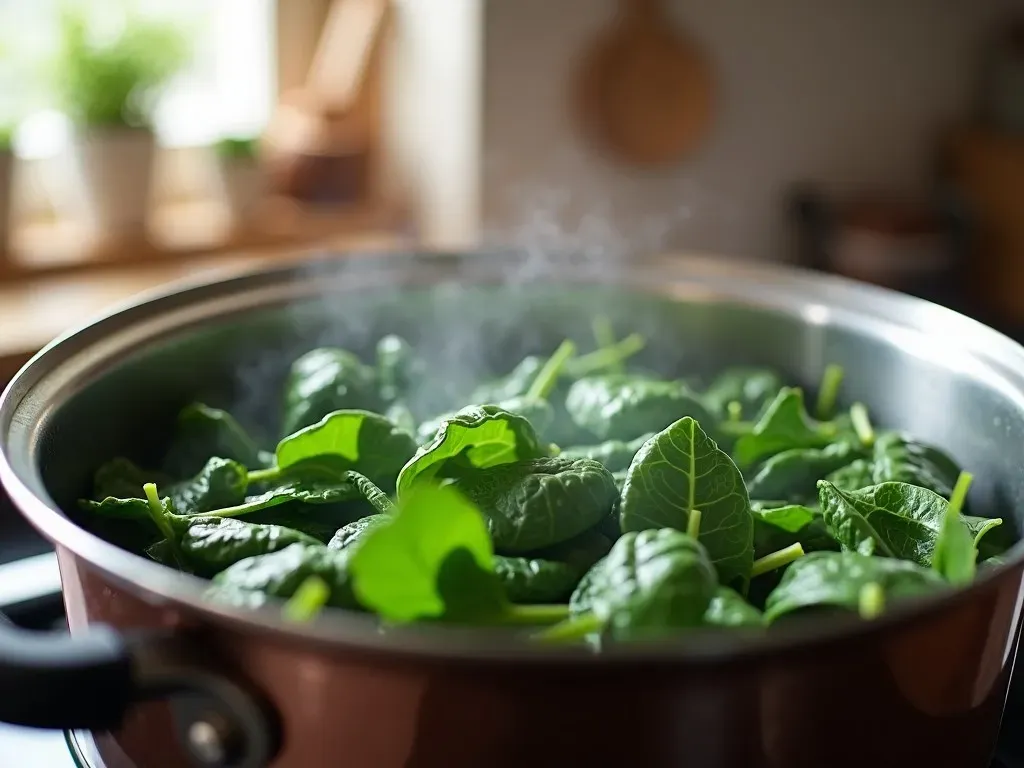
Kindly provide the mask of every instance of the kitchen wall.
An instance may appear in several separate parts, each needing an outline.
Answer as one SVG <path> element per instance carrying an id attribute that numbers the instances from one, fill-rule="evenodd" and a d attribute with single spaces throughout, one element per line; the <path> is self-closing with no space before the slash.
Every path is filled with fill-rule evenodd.
<path id="1" fill-rule="evenodd" d="M 581 146 L 569 117 L 568 90 L 576 59 L 611 16 L 613 0 L 486 0 L 481 215 L 486 237 L 588 244 L 619 250 L 630 247 L 708 250 L 731 256 L 783 259 L 790 253 L 781 197 L 792 182 L 810 178 L 840 192 L 879 184 L 914 193 L 927 185 L 933 141 L 942 126 L 956 120 L 971 104 L 977 52 L 984 35 L 1001 13 L 1020 5 L 1016 0 L 714 0 L 670 0 L 674 19 L 703 45 L 716 70 L 718 109 L 712 133 L 689 160 L 665 172 L 643 173 L 614 168 Z"/>

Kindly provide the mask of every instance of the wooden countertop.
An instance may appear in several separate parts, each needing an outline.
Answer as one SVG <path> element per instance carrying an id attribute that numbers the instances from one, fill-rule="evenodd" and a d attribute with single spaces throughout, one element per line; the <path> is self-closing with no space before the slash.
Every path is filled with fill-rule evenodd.
<path id="1" fill-rule="evenodd" d="M 243 252 L 144 264 L 21 280 L 7 285 L 0 283 L 0 386 L 9 379 L 28 358 L 56 336 L 100 314 L 138 294 L 177 280 L 227 275 L 260 266 L 301 260 L 314 251 L 326 248 L 341 250 L 385 250 L 409 244 L 392 232 L 371 232 L 332 239 L 330 243 L 321 243 L 315 248 L 299 248 L 269 252 L 249 253 Z"/>

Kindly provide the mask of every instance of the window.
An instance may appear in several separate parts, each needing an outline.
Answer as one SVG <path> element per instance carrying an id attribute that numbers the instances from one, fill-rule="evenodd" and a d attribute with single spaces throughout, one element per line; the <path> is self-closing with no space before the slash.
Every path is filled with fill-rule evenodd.
<path id="1" fill-rule="evenodd" d="M 155 130 L 162 146 L 177 147 L 209 144 L 225 133 L 257 133 L 264 128 L 269 118 L 274 91 L 274 0 L 138 0 L 136 6 L 145 14 L 186 24 L 191 33 L 193 61 L 170 85 L 154 113 Z M 19 123 L 14 149 L 22 158 L 40 158 L 58 154 L 65 146 L 70 126 L 56 108 L 44 80 L 45 67 L 57 41 L 57 11 L 61 0 L 0 0 L 0 124 Z M 79 0 L 88 8 L 102 14 L 103 6 L 125 0 Z"/>

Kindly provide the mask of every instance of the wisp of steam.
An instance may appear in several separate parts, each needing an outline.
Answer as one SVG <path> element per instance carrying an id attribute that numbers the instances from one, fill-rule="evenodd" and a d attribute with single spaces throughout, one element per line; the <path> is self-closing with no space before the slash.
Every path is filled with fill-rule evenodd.
<path id="1" fill-rule="evenodd" d="M 355 352 L 370 363 L 377 340 L 388 331 L 403 333 L 431 365 L 431 376 L 425 377 L 410 404 L 417 416 L 426 418 L 470 392 L 482 380 L 510 369 L 519 359 L 507 357 L 499 340 L 515 339 L 521 350 L 540 355 L 551 353 L 551 330 L 539 327 L 529 296 L 538 290 L 552 290 L 557 272 L 572 271 L 575 276 L 606 283 L 616 283 L 636 255 L 664 252 L 671 237 L 691 216 L 683 193 L 670 213 L 640 217 L 628 227 L 614 222 L 612 205 L 606 201 L 574 213 L 572 191 L 547 184 L 520 184 L 509 192 L 518 209 L 508 226 L 488 228 L 482 235 L 482 245 L 442 279 L 430 285 L 378 285 L 366 290 L 344 290 L 364 281 L 367 263 L 381 257 L 363 253 L 315 259 L 303 268 L 312 284 L 323 284 L 323 292 L 286 310 L 297 338 L 283 347 L 266 348 L 239 366 L 231 411 L 243 422 L 273 433 L 267 415 L 280 407 L 283 378 L 293 359 L 318 346 L 335 346 Z M 500 306 L 472 305 L 468 297 L 485 272 L 488 284 L 497 284 L 503 296 Z M 589 316 L 609 313 L 607 302 L 595 302 L 594 306 L 576 306 L 584 327 L 589 327 Z M 417 292 L 413 323 L 399 321 L 399 315 L 409 315 L 410 290 Z M 620 336 L 635 331 L 655 330 L 624 326 L 618 329 Z M 560 301 L 556 291 L 550 301 Z"/>

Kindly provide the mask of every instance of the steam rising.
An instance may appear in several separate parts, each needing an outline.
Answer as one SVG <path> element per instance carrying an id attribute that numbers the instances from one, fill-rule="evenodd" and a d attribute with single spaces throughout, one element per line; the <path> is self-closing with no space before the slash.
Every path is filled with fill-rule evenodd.
<path id="1" fill-rule="evenodd" d="M 358 254 L 342 260 L 334 258 L 315 261 L 305 268 L 312 280 L 324 282 L 324 293 L 287 309 L 286 316 L 295 338 L 275 347 L 266 346 L 239 366 L 232 410 L 243 423 L 263 427 L 270 444 L 277 438 L 276 415 L 280 408 L 284 377 L 294 358 L 317 346 L 335 346 L 351 350 L 372 364 L 376 342 L 384 333 L 395 332 L 406 337 L 430 364 L 431 374 L 408 403 L 420 420 L 465 403 L 462 399 L 481 381 L 510 370 L 525 353 L 549 355 L 567 329 L 542 328 L 530 297 L 553 287 L 554 264 L 600 282 L 616 282 L 636 255 L 664 251 L 692 215 L 687 194 L 679 194 L 677 207 L 669 214 L 640 216 L 628 227 L 614 225 L 613 207 L 609 200 L 574 213 L 572 192 L 545 184 L 520 184 L 509 192 L 517 210 L 512 216 L 513 226 L 485 230 L 478 254 L 463 261 L 458 271 L 429 286 L 389 285 L 354 291 L 336 288 L 364 282 L 366 265 L 377 257 L 372 254 Z M 497 276 L 502 294 L 520 297 L 499 302 L 470 302 L 468 288 L 480 282 L 482 271 L 493 285 L 496 262 L 503 265 Z M 580 329 L 588 329 L 591 317 L 614 310 L 607 306 L 576 306 L 570 311 Z M 410 312 L 408 290 L 427 295 Z M 513 252 L 517 258 L 497 261 L 491 255 Z M 641 329 L 620 324 L 618 335 Z M 583 345 L 589 341 L 584 330 Z"/>

